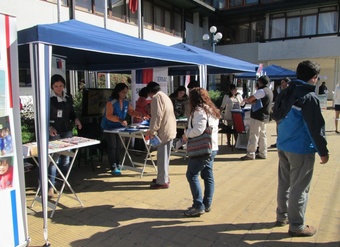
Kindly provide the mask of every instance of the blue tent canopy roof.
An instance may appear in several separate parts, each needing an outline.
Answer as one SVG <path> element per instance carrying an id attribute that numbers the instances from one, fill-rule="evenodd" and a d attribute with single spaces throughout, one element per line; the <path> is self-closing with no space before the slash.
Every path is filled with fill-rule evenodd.
<path id="1" fill-rule="evenodd" d="M 271 80 L 280 79 L 287 77 L 291 78 L 289 79 L 296 78 L 296 72 L 292 70 L 286 69 L 282 67 L 275 65 L 269 65 L 271 66 L 264 67 L 263 70 L 263 74 L 267 75 Z M 246 72 L 248 73 L 244 73 L 235 75 L 236 78 L 247 79 L 255 79 L 256 77 L 256 72 Z"/>
<path id="2" fill-rule="evenodd" d="M 204 65 L 207 65 L 207 70 L 208 74 L 219 74 L 227 73 L 250 72 L 255 72 L 255 69 L 258 65 L 234 58 L 217 53 L 212 52 L 207 50 L 183 43 L 179 43 L 171 46 L 172 47 L 189 52 L 190 53 L 199 55 L 202 59 Z M 169 71 L 170 74 L 178 74 L 180 70 L 184 70 L 184 68 L 171 68 Z M 196 68 L 191 68 L 187 67 L 186 70 L 191 70 L 192 72 Z"/>
<path id="3" fill-rule="evenodd" d="M 67 57 L 67 65 L 69 69 L 102 70 L 119 70 L 126 69 L 126 70 L 150 67 L 155 67 L 179 65 L 196 65 L 202 63 L 202 59 L 195 54 L 185 53 L 176 49 L 109 30 L 85 23 L 75 20 L 70 20 L 64 22 L 49 24 L 38 25 L 18 32 L 18 40 L 20 55 L 22 55 L 20 59 L 28 63 L 28 47 L 23 45 L 33 42 L 38 42 L 53 45 L 53 54 Z"/>

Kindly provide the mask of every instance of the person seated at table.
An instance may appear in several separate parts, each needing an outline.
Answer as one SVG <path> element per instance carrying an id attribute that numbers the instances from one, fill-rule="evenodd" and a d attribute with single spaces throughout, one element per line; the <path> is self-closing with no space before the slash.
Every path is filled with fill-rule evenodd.
<path id="1" fill-rule="evenodd" d="M 103 117 L 101 123 L 101 127 L 103 130 L 107 130 L 124 127 L 128 125 L 126 118 L 128 113 L 132 117 L 141 119 L 146 118 L 143 114 L 138 112 L 134 110 L 129 102 L 126 98 L 128 91 L 128 86 L 124 83 L 118 83 L 113 90 L 111 96 L 106 103 Z M 108 133 L 104 132 L 104 136 L 107 142 L 107 148 L 109 164 L 111 171 L 113 175 L 122 175 L 120 170 L 121 166 L 120 155 L 122 145 L 118 134 L 114 133 Z"/>
<path id="2" fill-rule="evenodd" d="M 186 107 L 188 99 L 188 95 L 186 93 L 186 87 L 184 86 L 179 86 L 175 91 L 174 93 L 173 93 L 169 96 L 172 102 L 176 119 L 185 118 L 186 116 Z M 177 128 L 177 131 L 176 138 L 181 138 L 184 132 L 184 130 L 180 128 Z"/>
<path id="3" fill-rule="evenodd" d="M 231 110 L 235 109 L 239 109 L 240 110 L 245 104 L 242 97 L 237 91 L 236 85 L 234 84 L 230 84 L 228 94 L 224 95 L 222 103 L 220 109 L 222 117 L 222 119 L 227 121 L 227 125 L 231 127 L 232 129 L 233 125 L 233 121 L 232 117 Z M 231 133 L 226 133 L 227 137 L 227 145 L 231 147 Z M 237 137 L 237 133 L 234 134 L 235 141 L 236 143 Z"/>
<path id="4" fill-rule="evenodd" d="M 185 106 L 188 99 L 188 95 L 186 94 L 186 90 L 185 86 L 179 86 L 175 91 L 174 93 L 173 93 L 169 96 L 171 100 L 174 107 L 174 111 L 176 119 L 186 117 L 185 112 Z"/>
<path id="5" fill-rule="evenodd" d="M 146 86 L 139 91 L 139 97 L 137 101 L 136 100 L 136 105 L 135 110 L 145 116 L 149 118 L 150 112 L 150 102 L 147 101 L 148 95 L 148 90 Z M 142 151 L 145 151 L 145 145 L 142 139 L 140 139 L 136 138 L 135 140 L 134 149 Z M 134 123 L 142 123 L 143 121 L 143 119 L 139 118 L 134 118 Z"/>
<path id="6" fill-rule="evenodd" d="M 51 84 L 50 111 L 50 116 L 49 137 L 50 141 L 66 138 L 72 137 L 72 131 L 75 125 L 78 129 L 82 129 L 82 124 L 76 115 L 73 104 L 74 104 L 72 96 L 64 91 L 65 90 L 66 82 L 64 78 L 60 74 L 56 74 L 51 77 Z M 58 155 L 57 153 L 53 155 L 53 160 L 57 163 L 58 167 L 63 174 L 66 174 L 69 168 L 70 164 L 70 157 L 63 155 Z M 55 186 L 55 178 L 57 174 L 57 169 L 51 162 L 48 168 L 48 172 L 51 183 Z M 49 189 L 48 193 L 49 197 L 54 197 L 54 189 L 49 182 Z"/>

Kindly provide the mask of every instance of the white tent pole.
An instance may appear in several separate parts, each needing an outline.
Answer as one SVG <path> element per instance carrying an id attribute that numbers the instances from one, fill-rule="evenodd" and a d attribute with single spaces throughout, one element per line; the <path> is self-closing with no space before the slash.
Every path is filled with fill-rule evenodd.
<path id="1" fill-rule="evenodd" d="M 50 100 L 50 86 L 51 68 L 52 46 L 41 44 L 43 43 L 30 43 L 30 56 L 31 78 L 33 89 L 35 112 L 35 127 L 38 150 L 39 168 L 39 172 L 41 191 L 42 199 L 43 221 L 44 219 L 43 226 L 45 245 L 43 246 L 50 246 L 48 239 L 48 224 L 47 220 L 48 206 L 48 202 L 47 198 L 48 192 L 48 167 L 49 163 L 48 158 L 48 143 L 49 133 L 48 128 L 49 124 Z"/>
<path id="2" fill-rule="evenodd" d="M 137 9 L 138 15 L 138 38 L 143 39 L 144 37 L 143 32 L 142 17 L 142 9 L 141 0 L 138 0 L 138 5 Z"/>
<path id="3" fill-rule="evenodd" d="M 61 20 L 61 16 L 60 18 L 61 13 L 60 15 L 61 9 L 61 0 L 57 0 L 57 19 L 59 23 Z"/>
<path id="4" fill-rule="evenodd" d="M 199 73 L 200 83 L 200 87 L 204 88 L 205 90 L 207 87 L 207 66 L 205 65 L 199 65 Z"/>
<path id="5" fill-rule="evenodd" d="M 107 29 L 107 10 L 108 8 L 107 1 L 104 1 L 104 28 Z M 110 88 L 110 73 L 106 73 L 105 80 L 105 82 L 106 88 Z"/>

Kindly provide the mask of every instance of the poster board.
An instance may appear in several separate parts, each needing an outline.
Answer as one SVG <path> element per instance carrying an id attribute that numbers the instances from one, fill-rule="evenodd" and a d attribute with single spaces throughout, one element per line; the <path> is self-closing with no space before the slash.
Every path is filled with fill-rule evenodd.
<path id="1" fill-rule="evenodd" d="M 88 88 L 83 90 L 82 105 L 82 116 L 84 117 L 97 116 L 102 116 L 104 112 L 105 106 L 106 103 L 110 96 L 111 96 L 113 89 L 104 89 L 92 88 Z"/>
<path id="2" fill-rule="evenodd" d="M 17 41 L 16 18 L 0 13 L 0 108 L 0 123 L 1 131 L 5 134 L 0 143 L 1 150 L 0 161 L 0 218 L 3 226 L 0 232 L 0 246 L 27 246 L 29 241 L 27 227 L 27 219 L 24 177 L 21 136 L 21 128 L 19 106 L 19 92 L 18 59 Z"/>

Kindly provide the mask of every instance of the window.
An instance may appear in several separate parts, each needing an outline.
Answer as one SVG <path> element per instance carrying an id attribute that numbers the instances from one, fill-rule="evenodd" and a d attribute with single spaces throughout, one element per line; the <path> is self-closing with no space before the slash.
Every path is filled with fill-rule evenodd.
<path id="1" fill-rule="evenodd" d="M 213 7 L 217 9 L 224 9 L 226 5 L 226 1 L 224 0 L 213 0 Z"/>
<path id="2" fill-rule="evenodd" d="M 155 6 L 154 11 L 154 23 L 155 27 L 154 25 L 155 30 L 162 30 L 164 25 L 163 24 L 163 15 L 164 17 L 163 11 L 159 6 Z"/>
<path id="3" fill-rule="evenodd" d="M 151 2 L 147 1 L 144 1 L 143 4 L 144 21 L 144 27 L 150 29 L 152 29 L 153 23 L 153 10 Z"/>
<path id="4" fill-rule="evenodd" d="M 79 0 L 75 1 L 76 10 L 77 9 L 91 13 L 92 11 L 92 0 Z"/>
<path id="5" fill-rule="evenodd" d="M 107 0 L 102 1 L 104 0 L 95 0 L 95 13 L 102 15 L 104 15 L 105 11 L 104 13 L 105 9 L 105 2 L 103 2 Z"/>
<path id="6" fill-rule="evenodd" d="M 242 6 L 243 4 L 243 0 L 230 0 L 229 3 L 229 7 L 233 7 Z"/>
<path id="7" fill-rule="evenodd" d="M 124 11 L 125 5 L 123 4 L 125 4 L 124 0 L 111 0 L 111 6 L 112 12 L 112 16 L 120 19 L 124 19 L 125 16 Z"/>
<path id="8" fill-rule="evenodd" d="M 129 1 L 131 0 L 127 0 L 126 4 L 126 8 L 127 14 L 126 14 L 128 18 L 127 17 L 127 22 L 131 23 L 132 24 L 136 24 L 137 26 L 138 20 L 138 10 L 134 13 L 133 14 L 129 8 Z"/>
<path id="9" fill-rule="evenodd" d="M 287 19 L 287 37 L 294 37 L 299 36 L 300 30 L 300 18 L 298 17 L 293 17 L 295 18 L 291 18 Z"/>
<path id="10" fill-rule="evenodd" d="M 308 16 L 302 17 L 302 36 L 313 35 L 317 34 L 316 33 L 316 15 L 312 15 L 314 16 Z"/>
<path id="11" fill-rule="evenodd" d="M 285 19 L 283 18 L 277 18 L 279 19 L 274 19 L 270 21 L 270 37 L 274 39 L 277 38 L 281 38 L 285 37 Z"/>
<path id="12" fill-rule="evenodd" d="M 178 12 L 175 12 L 174 15 L 174 27 L 175 35 L 178 36 L 182 36 L 182 24 L 181 20 L 182 20 L 180 13 L 179 15 Z"/>
<path id="13" fill-rule="evenodd" d="M 169 10 L 165 10 L 164 19 L 164 23 L 165 31 L 170 33 L 172 31 L 171 28 L 171 12 Z"/>
<path id="14" fill-rule="evenodd" d="M 334 11 L 338 8 L 334 6 L 332 7 L 326 7 L 318 9 L 308 9 L 282 14 L 276 14 L 271 16 L 270 23 L 270 38 L 273 39 L 290 37 L 312 36 L 320 34 L 333 34 L 337 33 L 338 27 L 338 11 Z"/>
<path id="15" fill-rule="evenodd" d="M 245 0 L 245 4 L 248 5 L 258 4 L 258 0 Z"/>
<path id="16" fill-rule="evenodd" d="M 337 32 L 338 27 L 337 22 L 338 24 L 338 16 L 337 12 L 331 12 L 327 13 L 321 13 L 319 14 L 318 25 L 318 34 L 335 33 Z"/>

